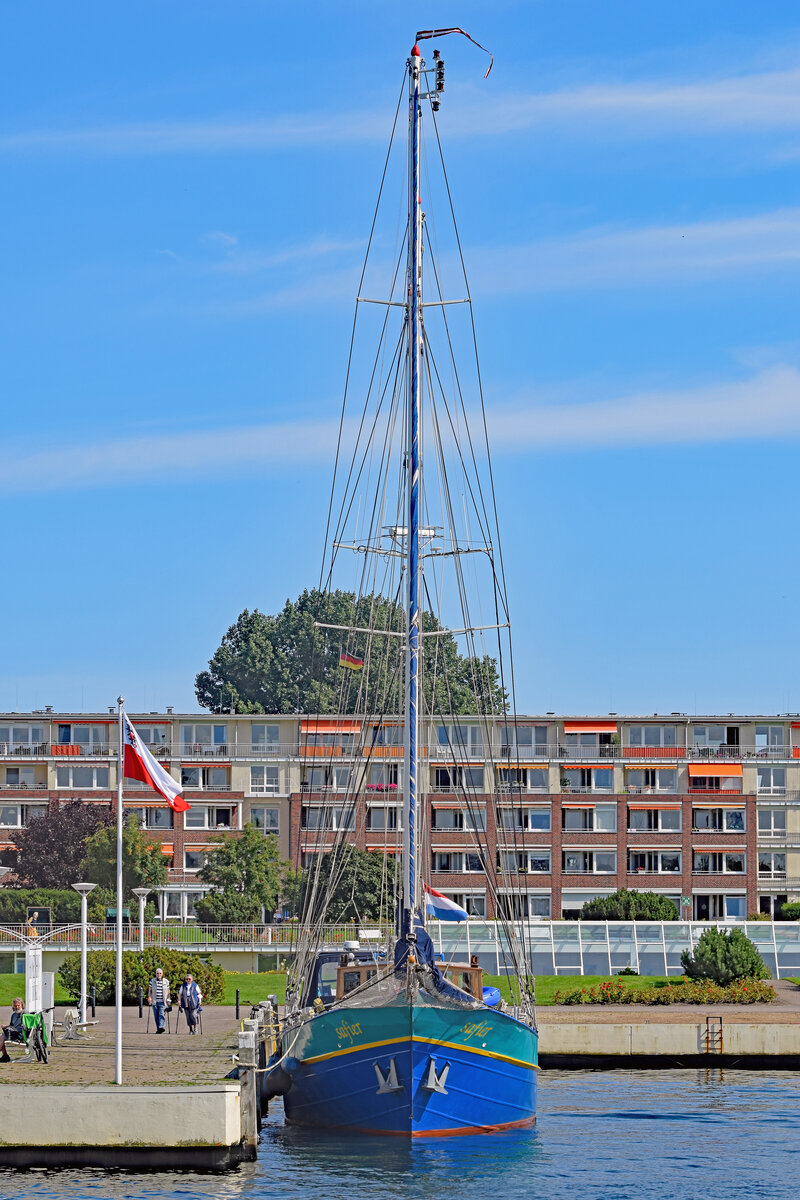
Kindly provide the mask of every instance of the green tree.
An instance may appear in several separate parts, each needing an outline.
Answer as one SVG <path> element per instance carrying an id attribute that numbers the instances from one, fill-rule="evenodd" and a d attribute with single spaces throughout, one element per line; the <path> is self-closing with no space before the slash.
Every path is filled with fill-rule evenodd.
<path id="1" fill-rule="evenodd" d="M 207 668 L 196 676 L 195 691 L 201 706 L 216 712 L 231 708 L 240 713 L 324 713 L 354 711 L 358 705 L 376 713 L 402 710 L 404 646 L 398 637 L 347 633 L 319 628 L 316 622 L 365 629 L 403 631 L 405 617 L 401 606 L 383 597 L 370 594 L 357 598 L 354 593 L 339 590 L 324 594 L 314 589 L 304 591 L 296 601 L 287 601 L 281 613 L 272 616 L 245 609 L 223 637 Z M 491 656 L 463 657 L 452 634 L 427 640 L 423 662 L 423 689 L 429 710 L 435 713 L 467 713 L 506 712 L 507 700 L 499 681 L 496 661 Z M 364 659 L 364 670 L 354 673 L 339 666 L 341 649 Z M 434 632 L 443 628 L 432 615 L 423 613 L 423 631 Z"/>
<path id="2" fill-rule="evenodd" d="M 201 881 L 216 890 L 196 903 L 197 918 L 201 923 L 216 924 L 250 923 L 261 920 L 262 908 L 272 915 L 278 904 L 286 869 L 289 865 L 280 859 L 278 843 L 273 835 L 265 835 L 251 825 L 246 825 L 239 839 L 216 838 L 217 846 L 198 875 Z"/>
<path id="3" fill-rule="evenodd" d="M 300 912 L 305 912 L 308 904 L 313 906 L 315 916 L 332 923 L 349 920 L 366 921 L 384 921 L 392 917 L 396 864 L 394 857 L 374 851 L 361 850 L 351 845 L 343 847 L 339 855 L 326 854 L 319 856 L 319 862 L 303 873 L 300 888 Z"/>
<path id="4" fill-rule="evenodd" d="M 133 888 L 140 887 L 156 888 L 165 884 L 168 879 L 168 871 L 160 845 L 151 842 L 141 830 L 136 816 L 132 814 L 127 819 L 123 832 L 122 870 L 125 895 L 130 896 Z M 86 842 L 84 856 L 81 866 L 82 878 L 98 884 L 100 889 L 116 890 L 116 824 L 107 824 L 98 829 Z"/>
<path id="5" fill-rule="evenodd" d="M 766 979 L 772 977 L 754 944 L 738 928 L 723 932 L 713 927 L 705 931 L 699 940 L 694 952 L 684 951 L 681 956 L 681 964 L 686 974 L 692 979 L 710 979 L 722 986 L 741 979 Z"/>
<path id="6" fill-rule="evenodd" d="M 652 892 L 629 890 L 622 887 L 610 896 L 587 901 L 581 909 L 580 919 L 605 921 L 628 920 L 672 921 L 678 919 L 678 912 L 673 902 L 666 897 Z"/>
<path id="7" fill-rule="evenodd" d="M 110 805 L 87 805 L 80 801 L 72 801 L 63 805 L 51 807 L 47 813 L 37 818 L 16 834 L 17 860 L 14 870 L 16 880 L 20 885 L 34 888 L 67 889 L 75 882 L 83 880 L 82 866 L 87 839 L 113 821 Z"/>

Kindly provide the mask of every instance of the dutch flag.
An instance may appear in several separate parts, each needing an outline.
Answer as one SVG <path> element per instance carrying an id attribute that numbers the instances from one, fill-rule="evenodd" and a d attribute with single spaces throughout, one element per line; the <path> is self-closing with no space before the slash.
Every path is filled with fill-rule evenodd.
<path id="1" fill-rule="evenodd" d="M 423 888 L 425 893 L 427 914 L 439 920 L 453 921 L 460 922 L 468 919 L 468 913 L 451 899 L 423 883 Z"/>

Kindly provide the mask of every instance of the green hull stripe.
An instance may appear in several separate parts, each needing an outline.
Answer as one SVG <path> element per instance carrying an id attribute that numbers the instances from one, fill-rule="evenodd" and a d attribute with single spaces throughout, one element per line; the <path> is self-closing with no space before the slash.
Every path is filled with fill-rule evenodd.
<path id="1" fill-rule="evenodd" d="M 352 1053 L 356 1051 L 367 1050 L 409 1041 L 417 1043 L 424 1043 L 439 1047 L 457 1049 L 511 1063 L 532 1070 L 539 1070 L 539 1065 L 484 1049 L 464 1044 L 438 1040 L 415 1035 L 401 1035 L 400 1037 L 347 1047 L 323 1054 L 302 1059 L 305 1064 L 315 1063 Z"/>

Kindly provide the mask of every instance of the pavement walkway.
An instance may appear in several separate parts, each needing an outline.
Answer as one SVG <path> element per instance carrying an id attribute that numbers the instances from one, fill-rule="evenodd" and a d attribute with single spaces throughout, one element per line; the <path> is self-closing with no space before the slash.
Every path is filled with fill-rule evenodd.
<path id="1" fill-rule="evenodd" d="M 140 1021 L 137 1007 L 123 1008 L 123 1083 L 127 1085 L 174 1085 L 211 1084 L 221 1082 L 232 1068 L 240 1023 L 236 1021 L 235 1007 L 204 1007 L 203 1014 L 203 1034 L 189 1035 L 183 1017 L 176 1026 L 177 1008 L 170 1014 L 173 1032 L 156 1036 L 152 1015 L 147 1033 L 147 1009 Z M 113 1008 L 97 1007 L 98 1023 L 77 1041 L 58 1041 L 52 1048 L 48 1064 L 18 1062 L 19 1050 L 11 1048 L 14 1063 L 0 1064 L 0 1083 L 83 1084 L 105 1084 L 114 1082 L 114 1054 L 115 1012 Z M 55 1014 L 56 1021 L 61 1019 L 64 1009 L 58 1008 Z"/>

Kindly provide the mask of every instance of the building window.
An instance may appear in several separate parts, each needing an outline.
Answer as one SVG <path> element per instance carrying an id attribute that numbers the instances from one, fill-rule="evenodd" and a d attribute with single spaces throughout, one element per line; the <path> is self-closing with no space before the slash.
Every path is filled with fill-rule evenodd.
<path id="1" fill-rule="evenodd" d="M 77 724 L 72 726 L 71 744 L 79 747 L 82 754 L 89 754 L 104 753 L 108 751 L 108 744 L 107 727 L 102 725 L 89 725 Z M 69 730 L 70 726 L 59 726 L 59 735 L 62 729 Z"/>
<path id="2" fill-rule="evenodd" d="M 757 753 L 784 752 L 785 737 L 784 727 L 780 725 L 768 725 L 755 725 L 755 744 Z"/>
<path id="3" fill-rule="evenodd" d="M 305 830 L 312 830 L 317 831 L 328 830 L 332 828 L 333 822 L 332 810 L 320 807 L 311 807 L 303 806 L 301 810 L 301 828 Z"/>
<path id="4" fill-rule="evenodd" d="M 36 786 L 35 777 L 35 768 L 32 766 L 23 766 L 19 767 L 7 767 L 5 770 L 5 784 L 7 788 L 12 789 L 25 790 L 32 789 Z M 45 783 L 41 781 L 38 785 L 40 789 L 45 787 Z"/>
<path id="5" fill-rule="evenodd" d="M 250 822 L 255 828 L 267 833 L 271 833 L 278 834 L 280 826 L 279 819 L 279 809 L 271 807 L 251 807 L 250 814 Z"/>
<path id="6" fill-rule="evenodd" d="M 632 874 L 637 873 L 660 874 L 681 874 L 681 852 L 671 851 L 629 851 L 628 862 L 628 872 Z"/>
<path id="7" fill-rule="evenodd" d="M 484 766 L 450 766 L 448 767 L 434 767 L 433 772 L 433 790 L 446 792 L 467 791 L 484 791 Z"/>
<path id="8" fill-rule="evenodd" d="M 786 788 L 786 771 L 784 767 L 758 765 L 757 770 L 758 777 L 757 790 L 759 794 L 776 795 L 784 795 Z"/>
<path id="9" fill-rule="evenodd" d="M 141 725 L 136 722 L 135 727 L 136 731 L 141 740 L 153 751 L 159 747 L 167 744 L 170 731 L 170 727 L 162 725 Z"/>
<path id="10" fill-rule="evenodd" d="M 737 758 L 739 756 L 733 752 L 738 750 L 740 743 L 740 731 L 738 726 L 726 726 L 721 724 L 693 725 L 693 732 L 694 750 L 701 754 L 717 754 L 725 752 Z"/>
<path id="11" fill-rule="evenodd" d="M 662 726 L 658 725 L 628 726 L 628 746 L 633 747 L 650 747 L 654 748 L 669 747 L 677 747 L 677 727 L 673 725 Z"/>
<path id="12" fill-rule="evenodd" d="M 501 829 L 508 831 L 527 831 L 546 832 L 551 830 L 551 809 L 547 807 L 523 809 L 522 808 L 508 809 L 502 808 L 498 810 L 498 823 Z"/>
<path id="13" fill-rule="evenodd" d="M 234 810 L 229 806 L 192 805 L 190 809 L 184 814 L 184 826 L 188 829 L 208 828 L 215 829 L 230 829 L 234 827 Z"/>
<path id="14" fill-rule="evenodd" d="M 719 792 L 742 793 L 742 776 L 713 775 L 694 775 L 690 777 L 690 792 Z"/>
<path id="15" fill-rule="evenodd" d="M 615 874 L 617 870 L 617 856 L 615 851 L 563 850 L 562 855 L 562 869 L 565 874 L 585 874 L 589 873 L 602 874 Z"/>
<path id="16" fill-rule="evenodd" d="M 251 793 L 275 795 L 280 792 L 280 768 L 276 766 L 253 765 L 250 769 L 250 789 Z"/>
<path id="17" fill-rule="evenodd" d="M 677 770 L 672 768 L 640 768 L 635 769 L 627 769 L 625 775 L 628 792 L 636 794 L 647 794 L 661 792 L 676 793 L 678 789 L 678 777 Z"/>
<path id="18" fill-rule="evenodd" d="M 483 734 L 480 725 L 459 725 L 443 725 L 437 726 L 437 742 L 440 747 L 449 747 L 453 752 L 455 757 L 464 756 L 480 756 L 483 752 Z"/>
<path id="19" fill-rule="evenodd" d="M 181 753 L 189 755 L 195 754 L 208 755 L 226 755 L 228 751 L 228 734 L 226 725 L 215 725 L 203 723 L 196 724 L 181 724 L 180 729 Z"/>
<path id="20" fill-rule="evenodd" d="M 0 725 L 0 752 L 25 754 L 38 753 L 44 754 L 47 748 L 44 726 L 35 725 Z"/>
<path id="21" fill-rule="evenodd" d="M 503 725 L 501 729 L 501 748 L 504 757 L 512 757 L 516 755 L 524 758 L 531 754 L 535 757 L 546 757 L 548 752 L 548 727 L 544 725 L 536 726 L 525 726 Z"/>
<path id="22" fill-rule="evenodd" d="M 461 854 L 450 852 L 434 852 L 432 855 L 432 871 L 435 873 L 449 873 L 460 872 L 461 868 Z"/>
<path id="23" fill-rule="evenodd" d="M 613 768 L 595 768 L 591 767 L 579 768 L 563 767 L 561 771 L 561 781 L 562 791 L 573 794 L 600 791 L 613 792 Z"/>
<path id="24" fill-rule="evenodd" d="M 500 870 L 505 873 L 544 873 L 549 874 L 551 870 L 551 852 L 547 851 L 530 851 L 500 852 Z"/>
<path id="25" fill-rule="evenodd" d="M 694 916 L 696 920 L 744 919 L 747 913 L 746 902 L 746 895 L 724 895 L 714 894 L 708 895 L 694 894 Z"/>
<path id="26" fill-rule="evenodd" d="M 583 830 L 599 832 L 615 832 L 617 825 L 615 804 L 599 804 L 591 807 L 567 807 L 562 810 L 562 828 L 566 831 L 579 831 Z"/>
<path id="27" fill-rule="evenodd" d="M 56 784 L 57 788 L 105 789 L 109 787 L 109 767 L 71 766 L 57 766 L 56 771 Z"/>
<path id="28" fill-rule="evenodd" d="M 351 787 L 352 771 L 351 767 L 327 765 L 305 768 L 301 784 L 301 791 L 320 791 L 324 790 L 347 791 Z M 277 772 L 277 767 L 271 769 Z"/>
<path id="29" fill-rule="evenodd" d="M 543 792 L 549 792 L 549 771 L 547 767 L 524 768 L 497 767 L 497 774 L 498 790 L 502 792 L 530 791 Z"/>
<path id="30" fill-rule="evenodd" d="M 276 724 L 263 724 L 259 723 L 251 725 L 251 742 L 252 748 L 264 753 L 277 753 L 280 742 L 280 727 Z"/>
<path id="31" fill-rule="evenodd" d="M 670 809 L 653 809 L 628 807 L 628 829 L 632 832 L 662 831 L 667 832 L 680 832 L 682 827 L 681 812 L 680 808 Z"/>
<path id="32" fill-rule="evenodd" d="M 370 764 L 367 785 L 367 791 L 393 791 L 398 789 L 398 764 Z"/>
<path id="33" fill-rule="evenodd" d="M 390 725 L 381 725 L 375 730 L 373 745 L 378 746 L 399 746 L 403 744 L 403 726 L 399 724 L 392 724 Z"/>
<path id="34" fill-rule="evenodd" d="M 739 833 L 745 831 L 745 808 L 694 808 L 692 818 L 694 832 L 730 832 Z"/>
<path id="35" fill-rule="evenodd" d="M 198 871 L 202 869 L 206 862 L 207 858 L 207 854 L 206 850 L 184 849 L 184 871 Z"/>
<path id="36" fill-rule="evenodd" d="M 137 807 L 124 805 L 124 817 L 136 816 L 140 829 L 172 829 L 174 825 L 174 816 L 173 811 L 170 807 L 148 806 Z M 188 817 L 191 810 L 185 815 Z"/>
<path id="37" fill-rule="evenodd" d="M 477 892 L 469 892 L 461 893 L 447 892 L 446 895 L 466 911 L 469 917 L 474 918 L 485 918 L 486 912 L 486 908 L 485 893 Z"/>
<path id="38" fill-rule="evenodd" d="M 485 810 L 467 811 L 452 809 L 447 809 L 435 807 L 431 811 L 431 828 L 438 830 L 473 830 L 485 831 Z"/>
<path id="39" fill-rule="evenodd" d="M 758 831 L 759 837 L 773 837 L 777 836 L 786 837 L 786 810 L 782 808 L 760 808 L 758 810 Z"/>
<path id="40" fill-rule="evenodd" d="M 0 827 L 9 828 L 19 828 L 22 824 L 21 806 L 17 805 L 2 805 L 0 808 Z"/>
<path id="41" fill-rule="evenodd" d="M 210 767 L 206 768 L 190 767 L 181 767 L 181 783 L 184 788 L 195 790 L 230 791 L 230 778 L 228 769 L 223 767 Z"/>
<path id="42" fill-rule="evenodd" d="M 786 852 L 759 851 L 758 858 L 758 873 L 760 878 L 769 877 L 785 877 L 786 873 Z"/>
<path id="43" fill-rule="evenodd" d="M 745 872 L 745 852 L 717 852 L 695 851 L 693 855 L 693 874 L 713 874 L 730 873 L 741 874 Z"/>
<path id="44" fill-rule="evenodd" d="M 498 905 L 509 919 L 518 920 L 533 918 L 549 918 L 551 914 L 551 899 L 549 895 L 536 896 L 532 895 L 512 895 L 498 894 Z"/>
<path id="45" fill-rule="evenodd" d="M 377 806 L 367 805 L 366 827 L 369 832 L 384 832 L 402 829 L 402 810 L 388 806 Z"/>
<path id="46" fill-rule="evenodd" d="M 614 748 L 613 738 L 617 736 L 609 732 L 565 732 L 564 741 L 567 757 L 573 758 L 614 757 Z"/>

